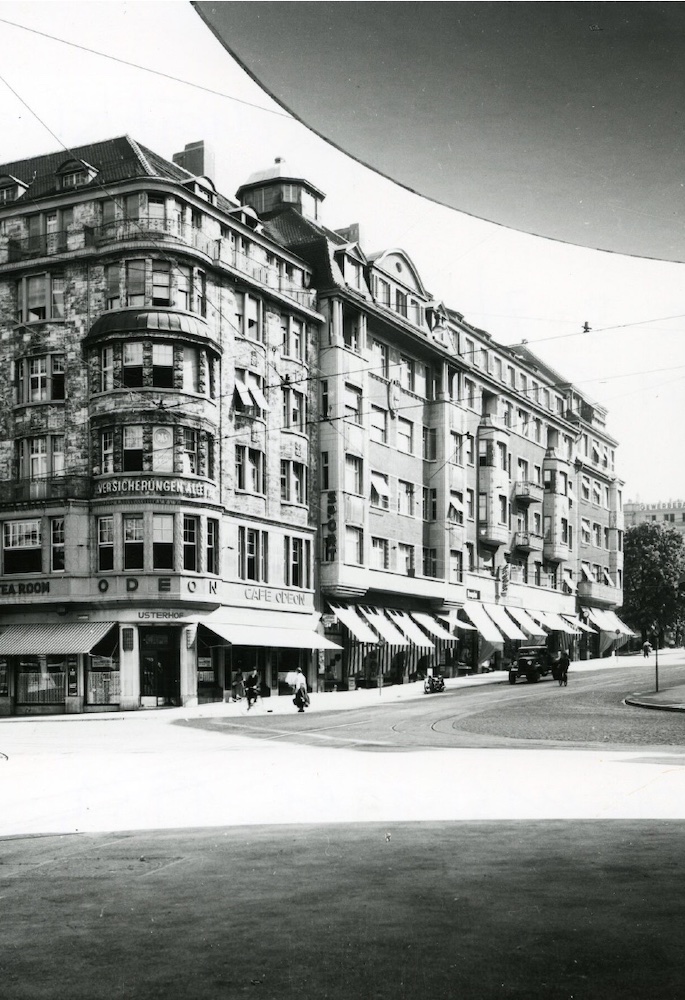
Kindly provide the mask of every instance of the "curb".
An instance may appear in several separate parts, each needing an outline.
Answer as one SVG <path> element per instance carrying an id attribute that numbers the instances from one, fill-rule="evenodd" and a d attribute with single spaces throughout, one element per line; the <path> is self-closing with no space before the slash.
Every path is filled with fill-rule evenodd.
<path id="1" fill-rule="evenodd" d="M 633 696 L 629 696 L 624 699 L 624 704 L 635 707 L 660 711 L 677 712 L 685 712 L 685 705 L 681 704 L 660 704 L 652 702 L 641 701 L 638 694 Z"/>

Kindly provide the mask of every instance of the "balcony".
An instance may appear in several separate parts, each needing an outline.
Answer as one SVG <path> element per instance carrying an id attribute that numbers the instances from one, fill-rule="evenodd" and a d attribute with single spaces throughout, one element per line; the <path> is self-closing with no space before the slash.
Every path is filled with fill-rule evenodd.
<path id="1" fill-rule="evenodd" d="M 579 580 L 577 586 L 577 591 L 578 595 L 581 600 L 591 601 L 596 605 L 600 605 L 606 607 L 621 607 L 623 600 L 623 593 L 621 588 L 617 587 L 612 587 L 606 584 L 593 581 Z"/>
<path id="2" fill-rule="evenodd" d="M 92 488 L 90 477 L 78 476 L 54 476 L 56 477 L 31 480 L 17 480 L 0 482 L 0 503 L 5 504 L 43 500 L 87 499 L 91 496 Z"/>
<path id="3" fill-rule="evenodd" d="M 543 537 L 536 533 L 526 530 L 518 530 L 515 534 L 512 548 L 528 552 L 539 552 L 543 551 Z"/>
<path id="4" fill-rule="evenodd" d="M 44 235 L 21 238 L 9 238 L 7 244 L 7 262 L 14 262 L 42 257 L 66 251 L 68 248 L 66 231 L 61 231 Z"/>
<path id="5" fill-rule="evenodd" d="M 100 247 L 119 242 L 174 242 L 195 249 L 210 257 L 214 256 L 217 240 L 209 237 L 195 226 L 182 223 L 175 219 L 160 219 L 142 217 L 138 219 L 121 220 L 99 227 L 85 227 L 86 246 Z"/>
<path id="6" fill-rule="evenodd" d="M 478 540 L 488 545 L 497 546 L 508 543 L 509 538 L 509 527 L 505 524 L 480 521 L 478 527 Z"/>
<path id="7" fill-rule="evenodd" d="M 513 492 L 513 497 L 519 504 L 524 505 L 535 503 L 542 503 L 544 496 L 544 489 L 542 485 L 531 481 L 518 481 L 514 483 Z"/>
<path id="8" fill-rule="evenodd" d="M 214 241 L 213 255 L 216 262 L 224 264 L 252 278 L 261 284 L 273 289 L 281 294 L 307 308 L 312 309 L 316 308 L 316 290 L 308 289 L 295 282 L 284 273 L 278 265 L 268 264 L 238 250 L 227 240 L 219 239 Z"/>

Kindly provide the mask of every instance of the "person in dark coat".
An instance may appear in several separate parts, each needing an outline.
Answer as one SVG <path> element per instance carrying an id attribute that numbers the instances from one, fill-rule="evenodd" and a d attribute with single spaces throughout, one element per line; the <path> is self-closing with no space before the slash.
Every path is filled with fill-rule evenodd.
<path id="1" fill-rule="evenodd" d="M 258 697 L 260 684 L 257 669 L 253 668 L 244 683 L 247 701 L 248 711 L 256 701 Z"/>

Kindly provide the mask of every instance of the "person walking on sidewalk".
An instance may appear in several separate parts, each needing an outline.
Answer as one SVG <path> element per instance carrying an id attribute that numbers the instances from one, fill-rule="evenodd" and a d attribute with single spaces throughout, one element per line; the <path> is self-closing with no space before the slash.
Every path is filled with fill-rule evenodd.
<path id="1" fill-rule="evenodd" d="M 652 650 L 652 647 L 649 641 L 645 640 L 642 647 L 643 651 L 643 657 L 648 658 Z"/>
<path id="2" fill-rule="evenodd" d="M 306 679 L 301 667 L 298 667 L 296 672 L 295 685 L 295 695 L 293 700 L 300 713 L 304 712 L 305 708 L 309 706 L 310 701 L 307 689 L 307 684 Z"/>

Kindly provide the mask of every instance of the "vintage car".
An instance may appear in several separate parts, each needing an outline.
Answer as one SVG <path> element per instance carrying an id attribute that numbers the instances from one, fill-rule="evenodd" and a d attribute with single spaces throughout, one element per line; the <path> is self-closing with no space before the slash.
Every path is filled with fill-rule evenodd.
<path id="1" fill-rule="evenodd" d="M 519 647 L 516 663 L 511 666 L 509 672 L 509 684 L 515 684 L 518 677 L 525 677 L 529 683 L 534 683 L 551 671 L 552 667 L 551 657 L 546 645 L 528 645 Z"/>

